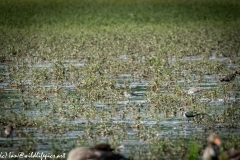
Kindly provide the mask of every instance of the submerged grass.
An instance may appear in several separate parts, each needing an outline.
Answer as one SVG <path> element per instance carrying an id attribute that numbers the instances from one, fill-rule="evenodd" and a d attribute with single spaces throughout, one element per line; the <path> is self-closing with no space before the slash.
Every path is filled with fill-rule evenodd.
<path id="1" fill-rule="evenodd" d="M 112 146 L 126 145 L 125 153 L 136 159 L 198 159 L 202 153 L 207 135 L 203 133 L 193 133 L 189 138 L 181 137 L 180 132 L 185 130 L 185 124 L 180 124 L 174 139 L 169 135 L 163 140 L 165 130 L 174 131 L 174 127 L 169 127 L 158 123 L 170 119 L 179 112 L 180 108 L 210 113 L 212 118 L 199 117 L 193 121 L 204 125 L 205 133 L 228 128 L 231 132 L 239 128 L 240 111 L 239 106 L 239 85 L 238 78 L 230 84 L 218 84 L 218 78 L 239 69 L 240 23 L 240 2 L 236 0 L 190 0 L 184 1 L 170 0 L 166 1 L 160 0 L 129 0 L 112 1 L 100 0 L 65 1 L 61 0 L 31 0 L 13 1 L 1 0 L 0 5 L 0 74 L 1 88 L 0 104 L 2 112 L 0 122 L 5 125 L 14 118 L 15 128 L 36 127 L 49 138 L 34 137 L 30 134 L 24 135 L 28 141 L 26 143 L 22 141 L 17 144 L 19 148 L 14 151 L 24 150 L 27 152 L 34 151 L 37 144 L 45 145 L 45 140 L 54 153 L 68 152 L 71 147 L 84 145 L 90 146 L 98 142 L 109 142 Z M 123 104 L 124 98 L 121 93 L 126 89 L 144 92 L 143 98 L 147 102 L 141 107 L 136 103 Z M 239 147 L 239 134 L 223 137 L 223 148 Z M 195 96 L 186 95 L 186 90 L 193 86 L 206 86 L 206 83 L 211 85 Z M 225 104 L 222 112 L 210 105 L 211 101 L 222 98 Z M 133 82 L 145 85 L 135 88 L 131 86 Z M 74 131 L 84 131 L 79 135 L 73 136 Z M 10 91 L 17 92 L 17 96 L 10 96 Z M 20 129 L 16 137 L 21 137 L 20 133 L 26 130 Z M 145 124 L 153 120 L 156 124 Z M 215 77 L 210 79 L 205 78 L 208 76 Z M 122 76 L 131 74 L 128 78 Z M 33 131 L 36 136 L 40 133 Z M 134 135 L 129 138 L 130 133 Z"/>

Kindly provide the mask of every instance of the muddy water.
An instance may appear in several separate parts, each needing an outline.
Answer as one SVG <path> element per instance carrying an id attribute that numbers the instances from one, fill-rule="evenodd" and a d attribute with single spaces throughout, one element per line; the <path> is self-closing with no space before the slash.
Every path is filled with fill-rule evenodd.
<path id="1" fill-rule="evenodd" d="M 174 112 L 160 111 L 155 110 L 156 103 L 151 102 L 147 88 L 152 82 L 142 80 L 138 81 L 134 80 L 132 74 L 120 74 L 112 77 L 116 83 L 116 88 L 124 88 L 124 82 L 126 82 L 130 90 L 137 95 L 126 99 L 122 93 L 118 99 L 110 99 L 109 102 L 116 101 L 112 107 L 106 100 L 100 101 L 93 101 L 92 105 L 97 112 L 93 119 L 83 116 L 70 120 L 60 114 L 55 114 L 56 117 L 47 122 L 46 125 L 51 124 L 62 125 L 60 124 L 75 125 L 79 126 L 68 131 L 54 132 L 38 129 L 42 126 L 19 127 L 15 128 L 15 135 L 13 139 L 14 143 L 13 147 L 4 147 L 6 139 L 3 133 L 1 133 L 0 142 L 1 146 L 7 150 L 16 150 L 20 142 L 26 140 L 26 136 L 19 136 L 20 133 L 29 133 L 34 140 L 35 150 L 47 153 L 52 149 L 53 143 L 60 146 L 63 152 L 68 152 L 69 148 L 80 144 L 87 145 L 92 145 L 96 142 L 107 142 L 111 143 L 111 134 L 101 135 L 87 139 L 89 132 L 89 126 L 97 128 L 102 123 L 109 125 L 102 128 L 113 128 L 118 126 L 124 126 L 125 130 L 120 131 L 118 136 L 121 142 L 119 143 L 126 147 L 121 151 L 126 155 L 133 146 L 145 146 L 152 137 L 163 139 L 169 138 L 174 139 L 180 137 L 189 139 L 199 134 L 204 135 L 206 130 L 209 125 L 213 130 L 221 127 L 222 134 L 240 134 L 239 127 L 229 129 L 225 123 L 214 123 L 206 126 L 206 123 L 197 123 L 191 119 L 188 121 L 177 107 Z M 26 98 L 25 101 L 28 101 L 28 109 L 22 110 L 23 95 L 18 87 L 9 87 L 10 80 L 5 78 L 0 82 L 1 96 L 0 94 L 1 110 L 5 113 L 2 117 L 6 116 L 9 111 L 23 112 L 29 117 L 33 119 L 48 117 L 54 105 L 57 107 L 63 105 L 64 111 L 68 113 L 69 104 L 60 103 L 59 94 L 66 94 L 70 98 L 78 98 L 78 102 L 86 109 L 90 106 L 86 97 L 78 97 L 75 82 L 65 81 L 59 93 L 48 93 L 48 99 L 40 100 L 36 108 L 36 100 L 33 98 L 41 98 L 36 96 L 27 96 L 27 92 L 24 93 Z M 227 91 L 227 96 L 218 95 L 214 98 L 207 97 L 203 95 L 195 95 L 196 101 L 202 102 L 206 102 L 208 114 L 212 116 L 221 115 L 229 106 L 239 108 L 240 98 L 240 91 L 236 89 Z M 202 89 L 207 90 L 216 89 L 227 84 L 220 84 L 217 79 L 218 75 L 213 74 L 211 75 L 204 75 L 202 81 L 197 85 Z M 65 67 L 71 65 L 77 67 L 84 67 L 86 64 L 73 60 L 68 60 L 63 63 Z M 37 63 L 32 66 L 35 68 L 52 68 L 54 63 L 48 62 Z M 230 57 L 217 57 L 214 52 L 209 58 L 209 61 L 230 61 Z M 7 77 L 10 73 L 4 69 L 10 65 L 7 63 L 2 63 L 0 66 L 2 77 Z M 198 61 L 203 59 L 200 57 L 193 56 L 191 57 L 184 57 L 179 61 Z M 53 83 L 49 83 L 44 86 L 45 89 L 53 88 L 59 84 Z M 240 112 L 238 108 L 235 117 L 228 117 L 233 120 L 239 119 Z M 26 80 L 24 85 L 25 91 L 31 83 L 31 81 Z M 195 86 L 197 84 L 191 84 L 185 87 L 184 92 L 187 92 L 188 89 Z M 234 83 L 239 86 L 240 78 L 238 74 Z M 238 64 L 230 64 L 226 67 L 239 68 Z M 173 63 L 178 59 L 169 57 L 168 62 Z M 103 117 L 102 112 L 115 112 L 112 114 L 104 114 L 108 117 Z M 163 89 L 157 94 L 168 94 Z M 208 117 L 203 117 L 203 122 L 208 121 Z M 184 84 L 184 81 L 180 80 L 179 85 Z M 139 134 L 143 135 L 142 138 L 137 137 Z M 192 75 L 197 79 L 199 75 Z M 125 55 L 120 58 L 126 59 Z M 146 132 L 145 137 L 142 129 Z M 112 95 L 109 92 L 109 97 Z"/>

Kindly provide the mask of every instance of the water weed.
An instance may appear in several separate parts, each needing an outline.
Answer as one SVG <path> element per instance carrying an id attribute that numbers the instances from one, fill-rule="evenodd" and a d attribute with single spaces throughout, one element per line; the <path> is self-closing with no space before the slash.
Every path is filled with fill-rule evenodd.
<path id="1" fill-rule="evenodd" d="M 226 148 L 237 147 L 239 138 L 239 75 L 236 73 L 235 79 L 230 82 L 219 82 L 222 77 L 239 70 L 239 8 L 240 4 L 237 0 L 225 1 L 194 0 L 183 1 L 141 0 L 121 1 L 92 0 L 94 1 L 32 0 L 13 1 L 1 0 L 0 5 L 0 68 L 0 107 L 2 111 L 0 115 L 0 121 L 3 126 L 14 119 L 13 125 L 16 133 L 13 138 L 13 148 L 5 147 L 5 140 L 0 140 L 0 146 L 8 150 L 18 151 L 23 150 L 27 152 L 36 151 L 57 153 L 67 152 L 76 146 L 93 146 L 97 143 L 109 143 L 114 146 L 124 146 L 121 151 L 127 157 L 132 157 L 136 159 L 199 159 L 206 145 L 201 145 L 211 131 L 218 131 L 223 136 Z M 194 113 L 208 114 L 210 116 L 198 116 L 189 121 L 185 119 L 182 110 Z M 192 95 L 188 95 L 188 90 L 193 87 L 199 87 L 201 91 Z M 124 91 L 136 93 L 133 97 L 124 97 Z"/>

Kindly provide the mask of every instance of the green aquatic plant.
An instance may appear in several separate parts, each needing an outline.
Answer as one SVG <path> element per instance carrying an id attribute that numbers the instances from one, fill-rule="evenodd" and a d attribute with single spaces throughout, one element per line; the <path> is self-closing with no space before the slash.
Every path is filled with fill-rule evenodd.
<path id="1" fill-rule="evenodd" d="M 189 160 L 197 160 L 198 159 L 198 155 L 197 157 L 200 148 L 199 145 L 200 144 L 195 143 L 197 142 L 191 141 L 189 145 L 188 153 L 189 154 L 188 159 Z"/>
<path id="2" fill-rule="evenodd" d="M 41 136 L 48 137 L 45 151 L 56 153 L 69 150 L 71 145 L 90 146 L 97 142 L 105 141 L 115 145 L 123 144 L 126 148 L 122 151 L 135 159 L 184 159 L 200 156 L 202 148 L 189 152 L 187 140 L 194 136 L 193 132 L 200 135 L 211 130 L 217 130 L 221 132 L 227 128 L 237 134 L 237 123 L 239 119 L 238 100 L 239 95 L 238 74 L 233 82 L 228 84 L 220 83 L 219 79 L 231 71 L 239 70 L 239 4 L 237 0 L 225 1 L 191 0 L 182 2 L 175 0 L 168 1 L 152 0 L 148 1 L 142 0 L 94 1 L 32 0 L 13 1 L 1 0 L 0 5 L 0 54 L 0 108 L 2 112 L 0 116 L 0 122 L 4 125 L 7 121 L 15 119 L 16 133 L 24 135 L 34 127 L 39 131 L 35 134 L 31 134 L 29 138 L 34 142 Z M 212 117 L 197 118 L 188 125 L 181 114 L 180 108 L 201 113 L 208 113 Z M 199 84 L 204 91 L 194 96 L 187 95 L 187 89 Z M 138 94 L 127 103 L 122 93 L 125 89 Z M 234 140 L 229 137 L 228 147 L 236 145 Z M 31 144 L 32 148 L 22 147 L 27 151 L 34 150 L 35 146 Z M 202 145 L 202 140 L 198 139 L 193 142 Z"/>

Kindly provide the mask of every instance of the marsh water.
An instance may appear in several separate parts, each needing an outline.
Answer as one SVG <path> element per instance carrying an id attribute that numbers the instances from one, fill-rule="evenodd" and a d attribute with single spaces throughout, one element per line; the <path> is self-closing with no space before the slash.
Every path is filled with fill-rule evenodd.
<path id="1" fill-rule="evenodd" d="M 124 146 L 120 151 L 125 155 L 132 155 L 135 157 L 145 154 L 147 156 L 149 152 L 148 144 L 157 140 L 164 141 L 181 138 L 187 140 L 195 138 L 202 139 L 203 143 L 206 143 L 206 138 L 211 130 L 217 131 L 221 134 L 232 134 L 240 135 L 239 124 L 240 115 L 239 106 L 240 101 L 239 78 L 237 74 L 235 81 L 228 83 L 220 82 L 219 78 L 225 76 L 215 73 L 198 75 L 193 73 L 189 78 L 184 78 L 184 74 L 189 77 L 188 70 L 183 70 L 173 73 L 183 75 L 178 79 L 163 81 L 158 85 L 158 89 L 153 91 L 149 89 L 155 82 L 141 78 L 140 73 L 135 72 L 129 73 L 122 73 L 115 75 L 108 75 L 103 79 L 100 74 L 94 77 L 90 77 L 86 80 L 86 76 L 78 72 L 78 78 L 70 78 L 75 76 L 75 72 L 71 72 L 71 68 L 80 68 L 84 69 L 88 64 L 80 60 L 65 60 L 61 62 L 38 61 L 37 59 L 30 58 L 23 61 L 14 59 L 0 63 L 1 74 L 0 91 L 1 115 L 2 119 L 13 120 L 14 128 L 13 146 L 4 145 L 11 140 L 6 138 L 2 130 L 0 139 L 1 147 L 8 151 L 18 151 L 20 146 L 28 146 L 31 142 L 32 150 L 47 153 L 55 151 L 54 149 L 58 148 L 60 152 L 68 153 L 71 148 L 78 146 L 90 146 L 100 142 L 106 142 L 118 146 Z M 205 60 L 216 63 L 225 63 L 227 69 L 231 72 L 239 68 L 239 64 L 234 63 L 232 57 L 217 56 L 214 53 Z M 44 69 L 51 74 L 51 69 L 57 66 L 60 68 L 59 72 L 65 72 L 66 78 L 58 81 L 53 81 L 41 80 Z M 177 58 L 173 57 L 166 59 L 168 65 L 182 62 L 191 64 L 200 61 L 204 60 L 202 56 L 187 56 L 189 57 Z M 181 107 L 186 111 L 191 110 L 197 110 L 201 112 L 207 113 L 211 116 L 203 116 L 188 119 L 184 117 Z M 188 95 L 187 90 L 192 87 L 201 87 L 202 92 L 192 95 Z M 24 75 L 17 80 L 11 79 L 11 75 L 18 69 Z M 101 84 L 106 84 L 105 90 L 94 85 L 94 81 L 90 84 L 88 80 L 96 79 Z M 122 94 L 125 89 L 136 94 L 136 96 L 127 98 Z M 26 126 L 20 126 L 16 120 L 26 118 Z M 228 109 L 234 109 L 233 114 L 228 113 L 227 118 L 222 116 Z M 128 56 L 123 54 L 118 58 L 122 61 L 128 61 Z M 32 76 L 40 77 L 33 80 Z M 176 86 L 179 91 L 175 94 Z M 144 61 L 145 57 L 141 57 L 141 61 Z M 33 123 L 27 124 L 29 119 Z M 19 113 L 21 118 L 16 118 Z M 55 77 L 58 73 L 52 73 Z M 46 79 L 51 75 L 45 75 Z M 203 109 L 197 108 L 201 105 Z M 114 89 L 109 89 L 112 85 Z M 174 85 L 170 85 L 172 81 Z"/>

